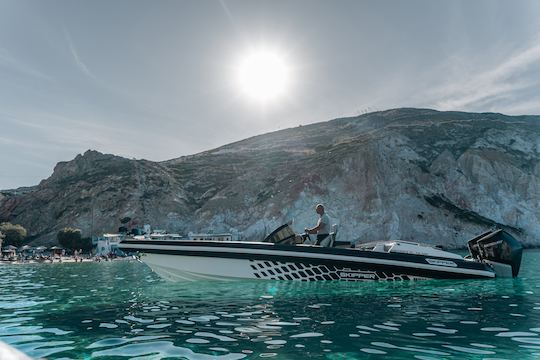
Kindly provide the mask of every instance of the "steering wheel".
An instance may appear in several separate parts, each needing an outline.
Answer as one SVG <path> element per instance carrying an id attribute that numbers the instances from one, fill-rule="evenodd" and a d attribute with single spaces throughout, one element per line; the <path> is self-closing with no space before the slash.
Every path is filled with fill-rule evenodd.
<path id="1" fill-rule="evenodd" d="M 306 244 L 306 242 L 309 244 L 311 244 L 312 240 L 310 234 L 306 232 L 301 236 L 304 238 L 303 244 Z"/>

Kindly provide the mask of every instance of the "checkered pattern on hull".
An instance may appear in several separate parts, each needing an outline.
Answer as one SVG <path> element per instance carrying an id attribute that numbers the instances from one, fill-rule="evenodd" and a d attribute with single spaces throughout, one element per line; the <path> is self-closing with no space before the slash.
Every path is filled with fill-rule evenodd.
<path id="1" fill-rule="evenodd" d="M 254 276 L 261 279 L 286 280 L 313 281 L 335 280 L 350 281 L 365 281 L 369 280 L 373 281 L 382 280 L 390 281 L 419 279 L 419 277 L 409 275 L 388 273 L 389 272 L 355 270 L 348 268 L 341 268 L 331 265 L 316 265 L 300 263 L 284 262 L 266 261 L 250 260 L 250 265 L 253 270 Z"/>

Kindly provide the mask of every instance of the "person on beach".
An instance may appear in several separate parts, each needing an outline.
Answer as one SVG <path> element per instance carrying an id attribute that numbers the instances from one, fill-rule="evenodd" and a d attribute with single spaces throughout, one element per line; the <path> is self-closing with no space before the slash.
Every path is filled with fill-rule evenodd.
<path id="1" fill-rule="evenodd" d="M 330 229 L 330 220 L 329 216 L 325 213 L 325 209 L 322 204 L 318 204 L 315 208 L 316 212 L 319 216 L 316 226 L 312 228 L 306 228 L 305 230 L 306 234 L 317 234 L 315 245 L 321 245 L 322 242 L 329 237 Z M 327 246 L 327 244 L 323 244 L 322 246 Z"/>

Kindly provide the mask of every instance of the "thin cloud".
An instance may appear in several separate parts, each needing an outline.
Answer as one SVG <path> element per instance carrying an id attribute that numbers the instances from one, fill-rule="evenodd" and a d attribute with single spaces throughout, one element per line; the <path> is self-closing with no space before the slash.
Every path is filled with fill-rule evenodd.
<path id="1" fill-rule="evenodd" d="M 517 92 L 521 92 L 538 87 L 540 83 L 537 77 L 528 76 L 535 66 L 540 70 L 540 42 L 536 42 L 525 50 L 513 55 L 495 67 L 471 76 L 465 81 L 456 82 L 442 88 L 437 91 L 437 95 L 439 99 L 436 103 L 436 107 L 442 110 L 454 110 L 458 109 L 469 110 L 474 110 L 484 108 L 488 105 L 503 99 L 511 98 Z M 540 108 L 540 99 L 534 104 L 528 103 L 526 108 Z M 513 107 L 518 106 L 514 101 Z"/>
<path id="2" fill-rule="evenodd" d="M 4 48 L 0 48 L 0 67 L 4 67 L 8 69 L 27 76 L 37 78 L 44 80 L 52 80 L 51 77 L 41 72 L 29 65 L 14 57 L 8 50 Z"/>
<path id="3" fill-rule="evenodd" d="M 233 16 L 230 10 L 225 1 L 226 0 L 219 0 L 219 2 L 225 14 L 229 21 L 233 24 L 235 23 L 234 20 Z"/>
<path id="4" fill-rule="evenodd" d="M 87 66 L 82 60 L 77 51 L 74 45 L 71 37 L 67 29 L 65 27 L 64 30 L 64 34 L 66 39 L 72 56 L 77 66 L 84 74 L 92 79 L 97 81 L 97 77 L 91 72 Z"/>

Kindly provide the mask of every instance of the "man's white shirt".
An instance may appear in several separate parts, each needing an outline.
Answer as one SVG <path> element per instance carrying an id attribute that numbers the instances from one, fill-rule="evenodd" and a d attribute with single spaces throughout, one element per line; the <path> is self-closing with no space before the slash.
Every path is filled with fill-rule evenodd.
<path id="1" fill-rule="evenodd" d="M 329 234 L 330 232 L 330 219 L 326 213 L 325 213 L 321 216 L 320 216 L 318 221 L 317 226 L 321 225 L 322 222 L 322 225 L 317 232 L 317 234 Z"/>

